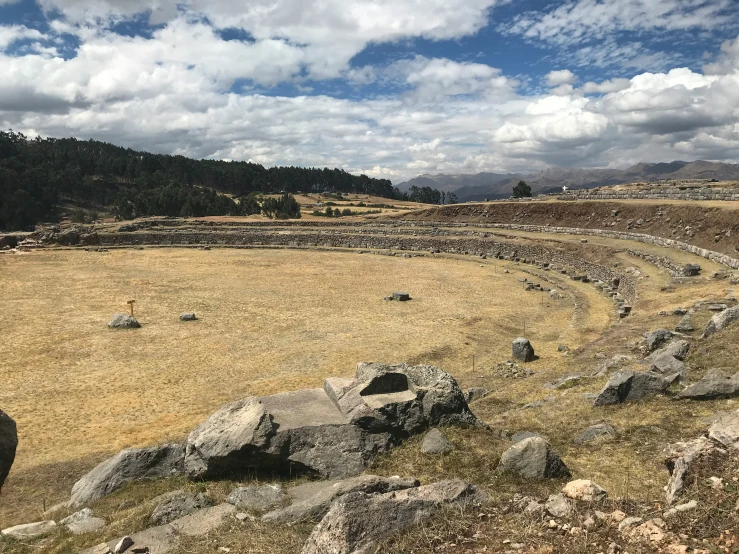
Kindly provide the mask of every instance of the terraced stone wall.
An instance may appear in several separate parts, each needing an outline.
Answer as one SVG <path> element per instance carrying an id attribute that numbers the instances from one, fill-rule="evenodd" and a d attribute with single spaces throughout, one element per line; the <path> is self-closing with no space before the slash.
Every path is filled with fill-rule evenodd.
<path id="1" fill-rule="evenodd" d="M 599 190 L 574 190 L 558 195 L 559 199 L 568 201 L 581 200 L 670 200 L 703 201 L 717 200 L 722 201 L 739 201 L 739 188 L 725 188 L 703 187 L 699 188 L 655 187 L 642 190 L 635 191 Z"/>

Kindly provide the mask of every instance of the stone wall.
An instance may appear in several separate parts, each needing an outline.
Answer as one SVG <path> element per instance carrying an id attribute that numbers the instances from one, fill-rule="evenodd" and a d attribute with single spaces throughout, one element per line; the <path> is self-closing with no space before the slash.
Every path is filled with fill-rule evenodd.
<path id="1" fill-rule="evenodd" d="M 698 188 L 688 187 L 652 187 L 641 190 L 617 190 L 609 189 L 587 190 L 572 190 L 558 195 L 558 199 L 571 201 L 578 200 L 671 200 L 704 201 L 716 200 L 723 201 L 739 201 L 739 188 L 731 188 L 703 187 Z"/>
<path id="2" fill-rule="evenodd" d="M 305 232 L 289 234 L 270 232 L 233 233 L 212 231 L 208 233 L 196 232 L 148 232 L 106 234 L 99 237 L 101 246 L 168 245 L 275 246 L 298 248 L 313 247 L 411 251 L 426 251 L 478 255 L 557 267 L 563 266 L 590 278 L 608 283 L 618 282 L 617 291 L 628 303 L 636 300 L 636 284 L 634 280 L 609 268 L 588 261 L 574 254 L 538 245 L 523 245 L 501 242 L 489 238 L 471 237 L 421 237 L 342 234 L 325 234 L 314 232 Z"/>

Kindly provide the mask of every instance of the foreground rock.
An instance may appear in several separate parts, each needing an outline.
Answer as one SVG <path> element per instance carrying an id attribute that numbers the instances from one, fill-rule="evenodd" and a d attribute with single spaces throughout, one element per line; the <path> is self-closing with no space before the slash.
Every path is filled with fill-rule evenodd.
<path id="1" fill-rule="evenodd" d="M 141 326 L 137 320 L 130 315 L 126 314 L 115 314 L 112 318 L 108 325 L 109 328 L 124 329 L 129 329 L 140 328 Z"/>
<path id="2" fill-rule="evenodd" d="M 688 387 L 676 396 L 681 399 L 704 400 L 710 400 L 724 398 L 730 398 L 739 396 L 739 373 L 729 377 L 716 372 L 712 372 L 699 381 Z"/>
<path id="3" fill-rule="evenodd" d="M 421 444 L 421 451 L 426 454 L 432 454 L 430 455 L 448 453 L 454 450 L 454 446 L 439 430 L 434 428 L 427 432 Z"/>
<path id="4" fill-rule="evenodd" d="M 685 359 L 690 349 L 690 344 L 687 340 L 674 340 L 665 346 L 651 353 L 646 359 L 649 363 L 664 356 L 670 356 L 682 361 Z"/>
<path id="5" fill-rule="evenodd" d="M 32 523 L 19 525 L 4 529 L 0 531 L 0 535 L 20 539 L 26 539 L 41 536 L 52 532 L 56 527 L 56 522 L 52 521 L 43 521 Z"/>
<path id="6" fill-rule="evenodd" d="M 343 478 L 361 473 L 376 455 L 385 452 L 409 437 L 436 426 L 480 424 L 468 407 L 463 393 L 454 379 L 439 368 L 422 365 L 417 366 L 359 363 L 355 379 L 330 378 L 325 381 L 323 389 L 302 390 L 265 397 L 250 397 L 223 407 L 189 434 L 185 457 L 185 469 L 190 477 L 199 478 L 241 473 L 248 469 L 262 468 L 275 472 L 305 473 L 326 478 Z"/>
<path id="7" fill-rule="evenodd" d="M 452 480 L 400 491 L 371 496 L 361 493 L 354 493 L 346 495 L 337 500 L 322 520 L 314 529 L 302 550 L 302 554 L 368 554 L 376 551 L 377 544 L 394 533 L 417 524 L 434 514 L 446 505 L 473 503 L 480 503 L 486 500 L 486 495 L 470 484 L 457 480 Z"/>
<path id="8" fill-rule="evenodd" d="M 654 372 L 634 372 L 630 370 L 623 370 L 614 374 L 596 398 L 593 405 L 594 407 L 634 401 L 663 393 L 680 378 L 680 374 L 664 376 Z"/>
<path id="9" fill-rule="evenodd" d="M 0 409 L 0 492 L 14 462 L 18 442 L 16 422 Z"/>
<path id="10" fill-rule="evenodd" d="M 194 495 L 182 490 L 178 490 L 164 495 L 158 499 L 159 503 L 152 513 L 149 519 L 150 523 L 154 525 L 162 525 L 171 522 L 184 516 L 204 508 L 211 507 L 213 504 L 212 500 L 206 495 L 202 493 Z"/>
<path id="11" fill-rule="evenodd" d="M 562 490 L 562 493 L 569 498 L 586 502 L 597 502 L 605 500 L 607 497 L 607 492 L 597 484 L 589 480 L 581 480 L 570 481 Z"/>
<path id="12" fill-rule="evenodd" d="M 512 342 L 512 356 L 514 360 L 525 362 L 530 362 L 535 360 L 535 354 L 534 349 L 529 340 L 520 336 Z"/>
<path id="13" fill-rule="evenodd" d="M 739 305 L 737 305 L 713 316 L 711 320 L 708 323 L 703 333 L 702 338 L 705 339 L 723 330 L 729 325 L 739 319 Z"/>
<path id="14" fill-rule="evenodd" d="M 197 314 L 189 312 L 191 313 L 182 313 L 178 318 L 182 321 L 196 321 L 197 319 L 196 315 Z"/>
<path id="15" fill-rule="evenodd" d="M 278 482 L 273 484 L 257 485 L 251 485 L 234 489 L 228 496 L 226 501 L 241 509 L 257 511 L 265 511 L 281 503 L 284 499 L 285 495 L 282 487 Z"/>
<path id="16" fill-rule="evenodd" d="M 561 459 L 551 448 L 550 444 L 541 437 L 530 437 L 519 442 L 503 453 L 498 467 L 498 471 L 515 473 L 523 477 L 532 479 L 553 478 L 565 478 L 570 476 L 570 471 Z"/>
<path id="17" fill-rule="evenodd" d="M 649 333 L 645 334 L 645 344 L 643 349 L 645 354 L 649 354 L 659 349 L 674 337 L 674 333 L 666 329 L 657 329 Z"/>
<path id="18" fill-rule="evenodd" d="M 136 449 L 125 449 L 97 466 L 73 485 L 70 506 L 77 507 L 98 500 L 112 493 L 127 482 L 143 479 L 169 477 L 183 472 L 184 446 L 175 444 L 169 444 L 164 446 Z"/>
<path id="19" fill-rule="evenodd" d="M 232 518 L 236 510 L 233 505 L 225 503 L 212 507 L 203 509 L 175 520 L 168 524 L 150 528 L 141 532 L 130 535 L 131 547 L 125 552 L 131 552 L 135 549 L 152 554 L 166 554 L 174 550 L 182 537 L 192 537 L 203 536 L 216 530 Z M 116 546 L 126 537 L 120 537 L 80 552 L 79 554 L 115 553 Z"/>
<path id="20" fill-rule="evenodd" d="M 363 475 L 340 481 L 323 481 L 306 483 L 293 488 L 288 493 L 292 501 L 289 506 L 269 512 L 262 517 L 264 522 L 291 523 L 306 520 L 317 520 L 322 518 L 328 511 L 335 499 L 350 493 L 359 492 L 367 494 L 385 493 L 418 487 L 420 483 L 415 478 L 383 477 L 371 475 Z"/>
<path id="21" fill-rule="evenodd" d="M 70 532 L 75 535 L 91 533 L 103 529 L 107 524 L 106 520 L 95 516 L 88 507 L 61 520 L 59 524 L 67 527 Z"/>

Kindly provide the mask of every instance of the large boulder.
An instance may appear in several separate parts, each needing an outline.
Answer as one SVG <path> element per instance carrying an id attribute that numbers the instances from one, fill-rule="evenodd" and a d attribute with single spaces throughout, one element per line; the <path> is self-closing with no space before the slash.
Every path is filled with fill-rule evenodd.
<path id="1" fill-rule="evenodd" d="M 676 396 L 682 399 L 703 400 L 709 400 L 735 397 L 739 396 L 739 372 L 731 377 L 724 376 L 716 372 L 712 372 L 699 381 L 688 387 Z"/>
<path id="2" fill-rule="evenodd" d="M 16 422 L 0 409 L 0 492 L 14 462 L 18 442 Z"/>
<path id="3" fill-rule="evenodd" d="M 250 397 L 223 407 L 189 435 L 184 465 L 189 476 L 199 478 L 243 472 L 254 468 L 286 473 L 306 473 L 324 478 L 343 478 L 361 473 L 375 456 L 386 451 L 408 437 L 421 433 L 431 427 L 456 424 L 475 425 L 480 423 L 468 408 L 463 392 L 451 376 L 438 368 L 424 365 L 415 366 L 365 363 L 358 365 L 355 379 L 331 378 L 326 380 L 322 389 L 307 389 L 260 398 Z"/>
<path id="4" fill-rule="evenodd" d="M 459 480 L 450 480 L 415 488 L 371 496 L 361 493 L 352 493 L 343 496 L 335 502 L 329 511 L 315 528 L 302 549 L 302 554 L 369 554 L 375 552 L 379 543 L 393 534 L 417 524 L 435 513 L 445 506 L 485 502 L 487 496 L 472 485 Z"/>
<path id="5" fill-rule="evenodd" d="M 335 499 L 350 493 L 359 492 L 367 494 L 377 494 L 417 487 L 421 484 L 415 478 L 383 477 L 372 475 L 362 475 L 339 481 L 321 481 L 311 482 L 292 488 L 288 493 L 292 502 L 289 506 L 269 512 L 262 517 L 264 522 L 291 523 L 306 520 L 319 520 L 327 513 Z"/>
<path id="6" fill-rule="evenodd" d="M 535 360 L 535 354 L 534 349 L 529 340 L 520 336 L 512 342 L 512 356 L 514 360 L 525 362 L 530 362 Z"/>
<path id="7" fill-rule="evenodd" d="M 707 325 L 702 336 L 703 340 L 723 330 L 730 324 L 735 321 L 739 320 L 739 305 L 737 305 L 713 316 Z"/>
<path id="8" fill-rule="evenodd" d="M 553 478 L 563 478 L 570 477 L 570 471 L 558 455 L 552 449 L 549 442 L 540 437 L 530 437 L 515 444 L 502 455 L 498 468 L 499 471 L 515 473 L 523 477 L 532 479 Z"/>
<path id="9" fill-rule="evenodd" d="M 626 402 L 634 401 L 664 392 L 680 378 L 680 374 L 664 376 L 654 372 L 635 372 L 628 370 L 623 370 L 614 374 L 595 399 L 593 406 L 611 405 Z"/>
<path id="10" fill-rule="evenodd" d="M 75 483 L 72 490 L 70 505 L 75 508 L 87 503 L 94 502 L 110 494 L 128 482 L 143 479 L 169 477 L 183 472 L 184 446 L 176 444 L 168 444 L 163 446 L 135 449 L 126 449 L 101 463 Z"/>
<path id="11" fill-rule="evenodd" d="M 141 326 L 135 318 L 128 314 L 114 314 L 114 315 L 108 325 L 109 328 L 120 329 L 129 329 L 140 328 Z"/>

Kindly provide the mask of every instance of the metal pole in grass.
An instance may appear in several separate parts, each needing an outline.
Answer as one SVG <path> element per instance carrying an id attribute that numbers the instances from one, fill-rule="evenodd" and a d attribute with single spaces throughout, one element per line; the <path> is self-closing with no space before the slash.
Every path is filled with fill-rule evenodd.
<path id="1" fill-rule="evenodd" d="M 129 305 L 130 309 L 130 313 L 131 317 L 134 317 L 134 303 L 137 301 L 133 300 L 130 300 L 126 302 Z"/>

